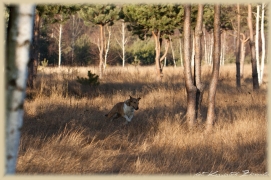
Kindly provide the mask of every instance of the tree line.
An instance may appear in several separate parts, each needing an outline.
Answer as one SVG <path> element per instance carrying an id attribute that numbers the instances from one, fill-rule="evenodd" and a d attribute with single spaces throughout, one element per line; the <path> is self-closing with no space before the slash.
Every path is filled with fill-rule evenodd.
<path id="1" fill-rule="evenodd" d="M 125 66 L 126 63 L 137 65 L 148 65 L 155 64 L 157 73 L 157 79 L 163 76 L 163 67 L 169 65 L 178 66 L 183 66 L 183 40 L 184 8 L 182 4 L 94 4 L 64 5 L 50 4 L 48 5 L 37 5 L 35 14 L 33 50 L 32 56 L 35 66 L 40 65 L 42 61 L 48 60 L 49 65 L 59 66 L 64 65 L 98 65 L 100 79 L 103 75 L 103 72 L 108 65 L 120 65 Z M 248 39 L 249 35 L 247 19 L 247 5 L 239 5 L 239 11 L 236 5 L 222 5 L 220 18 L 221 20 L 221 65 L 225 64 L 225 55 L 227 60 L 226 63 L 232 63 L 236 61 L 240 66 L 240 77 L 242 77 L 244 62 L 249 62 L 248 58 L 249 51 L 245 51 L 249 46 Z M 199 42 L 202 43 L 201 52 L 203 61 L 200 63 L 212 64 L 214 44 L 213 33 L 213 26 L 214 12 L 212 4 L 205 4 L 203 8 L 203 23 L 202 36 Z M 191 10 L 192 52 L 191 58 L 193 67 L 195 56 L 195 26 L 198 12 L 197 5 L 192 5 Z M 253 4 L 252 11 L 256 16 L 256 11 L 260 6 L 263 11 L 268 7 L 260 4 Z M 264 62 L 264 52 L 263 43 L 259 43 L 257 52 L 262 52 L 262 62 Z M 267 29 L 267 20 L 263 13 L 262 24 L 260 28 L 262 30 Z M 257 66 L 258 72 L 262 71 L 264 63 L 261 63 Z M 256 22 L 257 18 L 252 18 L 252 24 L 256 30 Z M 263 42 L 264 32 L 257 42 Z M 261 76 L 259 72 L 259 80 L 261 82 Z M 238 34 L 238 23 L 240 27 Z"/>
<path id="2" fill-rule="evenodd" d="M 193 4 L 108 4 L 56 5 L 6 5 L 7 28 L 6 49 L 6 85 L 8 92 L 7 101 L 7 109 L 6 132 L 7 142 L 14 142 L 15 144 L 9 143 L 6 152 L 14 152 L 6 155 L 7 169 L 11 168 L 10 173 L 14 173 L 14 163 L 16 159 L 16 150 L 19 140 L 18 138 L 21 126 L 26 75 L 26 66 L 28 62 L 28 85 L 33 88 L 33 81 L 37 72 L 37 67 L 43 59 L 48 59 L 51 64 L 54 55 L 58 57 L 52 63 L 61 67 L 64 58 L 66 64 L 75 65 L 79 63 L 86 65 L 87 59 L 97 58 L 99 66 L 99 75 L 102 79 L 105 68 L 114 57 L 119 57 L 123 67 L 128 62 L 136 64 L 141 61 L 147 64 L 155 64 L 157 82 L 161 81 L 163 77 L 163 68 L 167 63 L 166 58 L 171 46 L 172 65 L 176 66 L 176 50 L 173 46 L 179 43 L 180 62 L 184 67 L 184 76 L 187 95 L 187 104 L 186 119 L 190 128 L 195 125 L 196 119 L 201 118 L 200 110 L 203 93 L 206 87 L 201 80 L 201 64 L 208 63 L 214 67 L 209 85 L 208 98 L 208 108 L 206 124 L 206 131 L 210 131 L 214 123 L 215 94 L 218 81 L 220 64 L 223 64 L 223 56 L 226 46 L 225 36 L 229 34 L 234 40 L 235 47 L 236 79 L 236 87 L 241 88 L 241 77 L 242 59 L 245 47 L 244 43 L 249 42 L 251 57 L 253 88 L 255 90 L 259 89 L 265 61 L 265 36 L 264 32 L 267 22 L 265 15 L 266 7 L 264 3 L 253 5 L 249 4 L 245 5 Z M 259 60 L 260 48 L 261 50 L 261 67 Z M 259 41 L 259 32 L 261 32 L 261 41 Z M 113 46 L 113 39 L 115 39 L 115 46 Z M 260 7 L 262 13 L 260 19 Z M 65 58 L 64 54 L 70 54 Z M 259 42 L 263 43 L 261 48 Z M 117 32 L 119 27 L 119 35 Z"/>

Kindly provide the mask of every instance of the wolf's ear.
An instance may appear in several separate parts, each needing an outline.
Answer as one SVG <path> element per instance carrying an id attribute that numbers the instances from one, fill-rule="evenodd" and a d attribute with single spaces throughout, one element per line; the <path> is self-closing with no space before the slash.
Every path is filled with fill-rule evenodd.
<path id="1" fill-rule="evenodd" d="M 138 101 L 142 98 L 139 98 L 141 97 L 137 98 L 138 100 Z"/>
<path id="2" fill-rule="evenodd" d="M 130 99 L 134 99 L 130 96 L 129 94 L 130 98 Z"/>

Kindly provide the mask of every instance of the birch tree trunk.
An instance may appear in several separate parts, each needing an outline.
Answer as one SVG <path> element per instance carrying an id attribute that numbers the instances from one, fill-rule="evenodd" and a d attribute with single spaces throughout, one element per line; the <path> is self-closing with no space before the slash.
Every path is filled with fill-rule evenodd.
<path id="1" fill-rule="evenodd" d="M 122 56 L 123 64 L 122 65 L 124 68 L 125 64 L 125 59 L 126 61 L 125 56 L 125 45 L 127 41 L 127 39 L 125 37 L 125 22 L 123 19 L 122 24 Z"/>
<path id="2" fill-rule="evenodd" d="M 103 65 L 104 61 L 103 63 L 104 59 L 103 61 L 104 47 L 104 31 L 103 33 L 104 29 L 104 26 L 102 25 L 100 25 L 100 51 L 99 56 L 100 60 L 99 69 L 99 78 L 102 78 L 103 76 Z"/>
<path id="3" fill-rule="evenodd" d="M 61 65 L 61 47 L 62 33 L 62 24 L 60 24 L 59 27 L 59 45 L 58 43 L 59 49 L 59 57 L 58 60 L 59 58 L 58 63 L 58 67 L 62 66 Z"/>
<path id="4" fill-rule="evenodd" d="M 31 4 L 23 4 L 19 5 L 10 5 L 10 15 L 7 33 L 6 54 L 6 98 L 6 112 L 5 143 L 6 147 L 5 162 L 5 170 L 6 174 L 14 174 L 16 171 L 16 167 L 18 150 L 20 139 L 20 133 L 23 121 L 23 107 L 25 95 L 26 82 L 27 78 L 27 66 L 29 59 L 30 44 L 32 39 L 33 23 L 34 14 L 35 6 Z"/>
<path id="5" fill-rule="evenodd" d="M 122 55 L 119 54 L 120 58 L 121 56 L 122 62 L 122 67 L 125 67 L 126 56 L 125 55 L 125 46 L 128 40 L 128 38 L 126 38 L 125 27 L 125 22 L 124 20 L 120 20 L 122 21 L 122 26 L 120 31 L 122 39 L 120 43 L 116 37 L 116 41 L 121 48 L 122 50 Z"/>
<path id="6" fill-rule="evenodd" d="M 110 48 L 111 34 L 112 34 L 111 30 L 111 26 L 109 27 L 107 26 L 108 33 L 108 37 L 107 44 L 105 48 L 104 64 L 104 72 L 107 64 L 107 60 L 108 54 Z"/>
<path id="7" fill-rule="evenodd" d="M 250 44 L 251 56 L 252 72 L 253 86 L 253 90 L 255 90 L 259 89 L 258 73 L 257 68 L 256 58 L 255 49 L 254 35 L 252 23 L 252 11 L 251 4 L 248 4 L 248 16 L 247 18 L 248 24 L 250 35 Z"/>
<path id="8" fill-rule="evenodd" d="M 241 87 L 240 69 L 240 11 L 239 2 L 237 5 L 237 39 L 236 37 L 237 42 L 236 45 L 237 43 L 236 52 L 236 87 L 239 88 Z"/>
<path id="9" fill-rule="evenodd" d="M 260 73 L 260 79 L 259 84 L 262 84 L 264 71 L 264 67 L 265 53 L 265 43 L 264 28 L 264 10 L 265 12 L 264 8 L 265 4 L 263 2 L 262 4 L 262 9 L 261 24 L 261 32 L 262 48 L 261 64 Z"/>
<path id="10" fill-rule="evenodd" d="M 261 74 L 260 70 L 259 65 L 260 67 L 259 62 L 259 13 L 260 5 L 257 5 L 257 9 L 256 20 L 256 30 L 255 41 L 255 45 L 256 59 L 256 63 L 258 75 L 258 80 L 260 83 L 260 72 Z"/>
<path id="11" fill-rule="evenodd" d="M 208 132 L 212 129 L 215 119 L 215 102 L 216 90 L 219 76 L 220 60 L 221 38 L 220 40 L 220 14 L 221 8 L 219 4 L 215 4 L 214 7 L 214 33 L 213 31 L 214 37 L 214 49 L 213 68 L 211 80 L 209 87 L 208 102 L 208 107 L 206 125 L 206 131 Z"/>
<path id="12" fill-rule="evenodd" d="M 188 124 L 188 125 L 191 129 L 195 124 L 196 116 L 196 96 L 197 88 L 194 86 L 192 77 L 191 64 L 191 15 L 191 5 L 189 4 L 185 4 L 184 7 L 184 29 L 183 33 L 184 41 L 184 73 L 185 83 L 187 95 L 187 103 L 186 120 Z"/>

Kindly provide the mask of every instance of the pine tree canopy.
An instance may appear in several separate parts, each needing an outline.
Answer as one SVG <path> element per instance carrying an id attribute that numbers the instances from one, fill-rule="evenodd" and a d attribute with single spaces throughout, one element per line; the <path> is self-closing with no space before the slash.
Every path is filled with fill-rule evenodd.
<path id="1" fill-rule="evenodd" d="M 114 24 L 114 20 L 117 20 L 119 17 L 119 12 L 120 10 L 116 5 L 112 4 L 96 4 L 94 5 L 84 5 L 82 6 L 80 14 L 83 19 L 92 23 L 99 25 L 104 25 L 109 24 L 107 25 L 112 25 Z"/>
<path id="2" fill-rule="evenodd" d="M 125 16 L 125 22 L 129 22 L 128 29 L 139 36 L 139 38 L 143 39 L 147 36 L 151 36 L 152 31 L 156 33 L 160 30 L 161 36 L 169 35 L 173 34 L 174 30 L 180 26 L 182 19 L 183 9 L 181 5 L 169 4 L 139 4 L 135 5 L 123 5 L 123 12 Z"/>

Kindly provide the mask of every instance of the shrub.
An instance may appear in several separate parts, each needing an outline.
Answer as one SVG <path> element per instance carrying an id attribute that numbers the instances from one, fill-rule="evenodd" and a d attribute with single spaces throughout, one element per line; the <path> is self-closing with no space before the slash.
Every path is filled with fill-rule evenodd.
<path id="1" fill-rule="evenodd" d="M 77 82 L 78 82 L 83 85 L 96 86 L 100 84 L 99 80 L 99 76 L 95 74 L 91 73 L 91 71 L 88 71 L 88 78 L 85 78 L 77 76 Z"/>
<path id="2" fill-rule="evenodd" d="M 41 61 L 41 66 L 43 67 L 47 67 L 48 65 L 48 61 L 45 57 L 43 61 Z"/>

